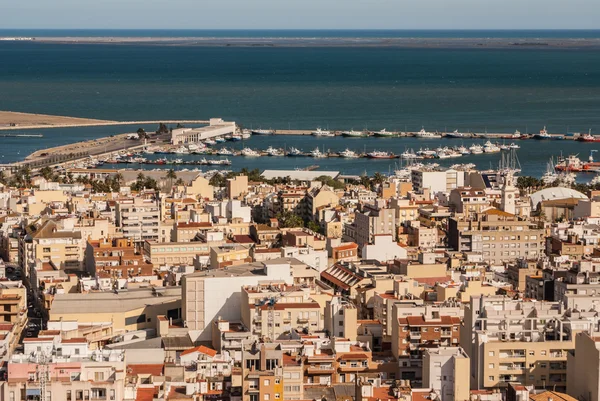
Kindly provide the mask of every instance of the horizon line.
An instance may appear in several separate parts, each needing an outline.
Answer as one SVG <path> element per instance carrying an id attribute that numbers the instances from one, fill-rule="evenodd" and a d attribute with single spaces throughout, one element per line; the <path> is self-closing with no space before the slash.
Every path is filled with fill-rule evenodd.
<path id="1" fill-rule="evenodd" d="M 159 31 L 163 30 L 176 31 L 192 30 L 197 31 L 600 31 L 600 28 L 55 28 L 37 28 L 23 27 L 21 28 L 0 28 L 0 31 L 21 30 L 78 30 L 82 31 L 105 30 L 138 31 L 144 30 L 151 31 Z"/>

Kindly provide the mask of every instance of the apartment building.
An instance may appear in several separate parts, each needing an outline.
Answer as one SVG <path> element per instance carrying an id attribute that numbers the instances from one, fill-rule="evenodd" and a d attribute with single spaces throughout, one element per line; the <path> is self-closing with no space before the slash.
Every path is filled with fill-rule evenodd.
<path id="1" fill-rule="evenodd" d="M 219 269 L 232 266 L 246 264 L 252 262 L 252 258 L 250 255 L 251 247 L 240 244 L 222 244 L 224 245 L 210 247 L 210 263 L 209 265 L 211 269 Z"/>
<path id="2" fill-rule="evenodd" d="M 561 303 L 516 300 L 502 296 L 473 296 L 465 309 L 465 315 L 460 344 L 470 357 L 471 365 L 471 386 L 476 389 L 505 387 L 510 383 L 518 383 L 528 386 L 552 388 L 563 392 L 566 387 L 567 374 L 566 367 L 567 355 L 574 347 L 574 337 L 577 332 L 584 330 L 598 331 L 598 319 L 595 312 L 576 312 L 564 309 Z"/>
<path id="3" fill-rule="evenodd" d="M 543 253 L 545 246 L 545 230 L 538 228 L 537 223 L 527 220 L 521 220 L 511 214 L 495 209 L 488 209 L 472 218 L 454 217 L 449 219 L 448 228 L 448 245 L 457 251 L 482 254 L 484 259 L 490 263 L 497 265 L 520 258 L 536 258 Z"/>
<path id="4" fill-rule="evenodd" d="M 245 286 L 241 288 L 242 302 L 242 323 L 251 330 L 252 334 L 273 341 L 289 337 L 292 331 L 303 332 L 313 332 L 323 329 L 323 313 L 321 307 L 310 295 L 319 296 L 320 287 L 303 287 L 287 285 L 283 282 L 269 282 L 251 286 Z"/>
<path id="5" fill-rule="evenodd" d="M 206 341 L 211 339 L 212 326 L 211 322 L 216 318 L 232 321 L 241 321 L 242 300 L 241 289 L 243 285 L 257 285 L 262 281 L 281 281 L 291 285 L 293 281 L 292 272 L 292 259 L 281 258 L 259 263 L 254 263 L 229 267 L 225 269 L 213 269 L 186 275 L 182 278 L 183 306 L 183 318 L 190 331 L 190 337 L 194 340 L 198 339 Z"/>
<path id="6" fill-rule="evenodd" d="M 459 347 L 440 347 L 425 349 L 423 355 L 423 387 L 431 389 L 442 395 L 444 401 L 465 401 L 470 399 L 470 367 L 468 355 Z"/>
<path id="7" fill-rule="evenodd" d="M 519 259 L 513 263 L 509 263 L 506 270 L 508 282 L 514 290 L 517 290 L 521 292 L 525 292 L 526 286 L 526 280 L 527 276 L 535 276 L 541 272 L 537 264 L 537 259 L 529 260 L 523 259 Z"/>
<path id="8" fill-rule="evenodd" d="M 394 313 L 394 323 L 392 329 L 392 351 L 398 360 L 399 371 L 401 380 L 410 380 L 413 385 L 421 385 L 423 381 L 423 354 L 426 349 L 441 347 L 455 347 L 459 345 L 461 320 L 459 316 L 445 315 L 443 309 L 425 306 L 423 312 L 419 315 L 419 308 L 415 308 L 411 311 L 398 312 L 399 308 L 395 304 Z M 405 316 L 404 313 L 411 313 Z"/>
<path id="9" fill-rule="evenodd" d="M 117 199 L 115 206 L 116 225 L 121 229 L 124 237 L 133 239 L 137 242 L 152 240 L 158 241 L 161 237 L 161 213 L 159 204 L 157 200 L 138 198 Z"/>
<path id="10" fill-rule="evenodd" d="M 567 392 L 578 400 L 585 401 L 591 401 L 600 399 L 600 374 L 598 367 L 600 364 L 600 338 L 585 332 L 575 335 L 575 348 L 567 354 Z"/>
<path id="11" fill-rule="evenodd" d="M 194 265 L 194 259 L 199 255 L 204 256 L 208 259 L 210 252 L 210 248 L 212 244 L 200 242 L 167 242 L 163 243 L 154 241 L 144 241 L 143 246 L 143 254 L 145 259 L 157 266 L 168 265 L 180 265 L 178 264 L 190 265 Z"/>
<path id="12" fill-rule="evenodd" d="M 328 333 L 332 336 L 348 339 L 354 341 L 356 340 L 358 331 L 358 324 L 357 320 L 358 316 L 358 312 L 356 307 L 353 303 L 341 296 L 336 295 L 327 301 L 324 311 L 324 327 L 327 333 Z"/>
<path id="13" fill-rule="evenodd" d="M 323 186 L 310 188 L 306 194 L 305 201 L 306 205 L 305 210 L 305 218 L 318 222 L 318 210 L 327 207 L 336 207 L 339 203 L 339 198 L 332 188 L 326 185 L 321 185 Z"/>
<path id="14" fill-rule="evenodd" d="M 36 260 L 44 262 L 53 262 L 58 268 L 63 270 L 67 269 L 80 270 L 83 268 L 83 264 L 85 244 L 85 240 L 79 230 L 75 230 L 73 222 L 66 220 L 61 221 L 47 220 L 40 220 L 26 226 L 24 235 L 19 239 L 19 258 L 20 266 L 26 274 L 30 274 L 30 270 L 35 268 Z"/>
<path id="15" fill-rule="evenodd" d="M 232 178 L 226 180 L 226 192 L 228 199 L 232 200 L 233 199 L 240 199 L 248 193 L 248 177 L 245 175 L 239 175 Z"/>
<path id="16" fill-rule="evenodd" d="M 173 228 L 172 235 L 172 242 L 188 242 L 197 241 L 200 236 L 206 236 L 206 234 L 214 228 L 211 222 L 176 222 Z"/>
<path id="17" fill-rule="evenodd" d="M 375 235 L 385 234 L 395 236 L 396 234 L 396 220 L 395 209 L 392 209 L 381 206 L 370 204 L 363 205 L 362 211 L 356 213 L 354 225 L 355 225 L 356 242 L 361 249 L 365 244 L 369 244 L 373 243 Z"/>
<path id="18" fill-rule="evenodd" d="M 244 350 L 242 354 L 242 401 L 261 401 L 284 400 L 283 360 L 283 352 L 280 344 L 264 343 L 260 344 L 252 343 L 254 344 L 244 346 Z"/>
<path id="19" fill-rule="evenodd" d="M 240 361 L 242 358 L 243 345 L 252 343 L 257 338 L 240 322 L 235 322 L 217 318 L 212 322 L 212 346 L 221 354 L 227 353 L 235 360 Z"/>
<path id="20" fill-rule="evenodd" d="M 122 400 L 124 396 L 125 372 L 124 352 L 120 350 L 90 350 L 85 340 L 79 339 L 62 340 L 56 332 L 37 338 L 28 338 L 24 340 L 24 354 L 14 354 L 7 363 L 8 380 L 3 387 L 2 399 L 9 400 L 37 400 L 41 399 L 74 401 L 79 400 Z M 44 358 L 46 363 L 39 364 Z"/>
<path id="21" fill-rule="evenodd" d="M 433 194 L 440 192 L 446 193 L 456 188 L 464 185 L 464 172 L 450 169 L 444 171 L 440 171 L 424 169 L 415 169 L 411 171 L 411 180 L 414 192 L 421 193 L 425 190 L 429 190 Z"/>
<path id="22" fill-rule="evenodd" d="M 573 263 L 573 267 L 567 271 L 564 277 L 554 281 L 554 300 L 559 301 L 564 300 L 565 296 L 574 294 L 591 295 L 600 293 L 600 260 L 593 258 Z"/>

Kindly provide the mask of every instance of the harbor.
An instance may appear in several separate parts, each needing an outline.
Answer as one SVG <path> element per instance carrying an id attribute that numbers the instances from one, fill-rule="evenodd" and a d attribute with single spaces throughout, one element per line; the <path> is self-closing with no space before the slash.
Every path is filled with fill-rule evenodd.
<path id="1" fill-rule="evenodd" d="M 556 170 L 563 168 L 566 158 L 560 159 L 562 149 L 564 156 L 579 155 L 585 160 L 598 139 L 589 132 L 585 134 L 573 133 L 560 134 L 549 133 L 545 126 L 535 134 L 516 132 L 509 133 L 428 131 L 424 128 L 418 131 L 358 130 L 331 130 L 324 128 L 299 130 L 245 127 L 213 118 L 213 124 L 186 128 L 173 128 L 160 134 L 152 132 L 156 127 L 145 127 L 149 134 L 142 139 L 135 133 L 112 135 L 35 151 L 23 160 L 3 165 L 5 169 L 14 169 L 27 164 L 32 170 L 44 167 L 91 168 L 97 167 L 150 169 L 155 168 L 183 169 L 188 168 L 281 168 L 304 169 L 318 165 L 325 169 L 334 169 L 344 173 L 358 175 L 377 171 L 387 173 L 406 165 L 432 162 L 443 167 L 473 165 L 480 169 L 495 168 L 504 154 L 514 152 L 527 154 L 523 161 L 523 174 L 540 177 L 548 171 L 544 168 L 551 157 Z M 567 169 L 569 173 L 595 173 L 581 175 L 576 180 L 587 180 L 597 173 L 598 168 L 584 160 L 578 168 L 573 161 Z M 49 129 L 44 131 L 44 140 L 62 129 Z M 35 132 L 24 131 L 18 135 L 31 135 Z"/>

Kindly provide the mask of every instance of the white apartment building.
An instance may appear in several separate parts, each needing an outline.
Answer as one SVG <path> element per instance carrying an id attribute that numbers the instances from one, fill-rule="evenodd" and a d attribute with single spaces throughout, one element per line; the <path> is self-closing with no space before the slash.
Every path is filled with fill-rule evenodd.
<path id="1" fill-rule="evenodd" d="M 132 238 L 137 242 L 141 242 L 147 240 L 154 240 L 158 241 L 161 237 L 161 216 L 159 204 L 157 201 L 151 199 L 131 198 L 118 200 L 116 203 L 116 225 L 120 227 L 125 238 Z"/>

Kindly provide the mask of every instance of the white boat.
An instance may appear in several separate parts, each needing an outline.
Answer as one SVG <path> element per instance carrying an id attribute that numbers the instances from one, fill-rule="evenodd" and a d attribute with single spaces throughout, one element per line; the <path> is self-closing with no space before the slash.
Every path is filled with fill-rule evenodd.
<path id="1" fill-rule="evenodd" d="M 500 147 L 492 143 L 489 140 L 484 144 L 483 149 L 484 153 L 496 153 L 501 151 Z"/>
<path id="2" fill-rule="evenodd" d="M 357 131 L 352 130 L 348 131 L 344 131 L 342 132 L 342 136 L 347 137 L 363 137 L 364 135 L 365 134 L 361 131 Z"/>
<path id="3" fill-rule="evenodd" d="M 280 149 L 276 148 L 274 148 L 271 146 L 269 146 L 266 150 L 266 154 L 267 152 L 268 156 L 284 156 L 284 152 Z"/>
<path id="4" fill-rule="evenodd" d="M 360 156 L 355 152 L 348 149 L 343 150 L 345 151 L 339 152 L 339 156 L 345 158 L 357 158 Z"/>
<path id="5" fill-rule="evenodd" d="M 448 138 L 464 138 L 468 136 L 469 135 L 464 133 L 457 131 L 459 130 L 456 130 L 451 133 L 447 133 L 446 136 Z"/>
<path id="6" fill-rule="evenodd" d="M 206 139 L 204 142 L 206 145 L 213 146 L 217 144 L 217 141 L 212 139 Z"/>
<path id="7" fill-rule="evenodd" d="M 552 137 L 548 132 L 545 126 L 544 127 L 542 130 L 540 130 L 539 134 L 535 134 L 533 137 L 533 139 L 551 139 Z"/>
<path id="8" fill-rule="evenodd" d="M 189 153 L 188 149 L 184 146 L 181 146 L 177 148 L 172 152 L 175 154 L 189 154 Z"/>
<path id="9" fill-rule="evenodd" d="M 374 152 L 367 153 L 367 157 L 373 159 L 392 159 L 397 157 L 392 153 L 390 152 L 381 151 L 372 151 Z"/>
<path id="10" fill-rule="evenodd" d="M 260 155 L 261 154 L 257 151 L 250 148 L 245 148 L 241 151 L 241 155 L 243 156 L 250 157 L 259 157 Z"/>
<path id="11" fill-rule="evenodd" d="M 215 142 L 219 143 L 223 143 L 227 140 L 223 137 L 217 137 L 213 139 L 215 140 Z"/>
<path id="12" fill-rule="evenodd" d="M 234 154 L 234 152 L 233 151 L 226 148 L 222 148 L 217 151 L 217 155 L 224 156 L 230 156 Z"/>
<path id="13" fill-rule="evenodd" d="M 242 132 L 241 137 L 242 139 L 247 140 L 245 139 L 250 139 L 252 135 L 250 131 L 244 130 L 244 132 Z"/>
<path id="14" fill-rule="evenodd" d="M 436 155 L 436 151 L 428 148 L 424 148 L 426 149 L 419 149 L 419 152 L 418 150 L 417 155 L 425 156 L 429 157 L 433 157 Z"/>
<path id="15" fill-rule="evenodd" d="M 438 139 L 442 137 L 441 135 L 437 133 L 429 132 L 425 131 L 423 127 L 419 132 L 415 134 L 415 137 L 419 138 L 428 139 Z"/>
<path id="16" fill-rule="evenodd" d="M 385 128 L 379 131 L 375 132 L 374 131 L 374 136 L 377 137 L 393 137 L 395 133 L 387 131 L 386 130 Z"/>
<path id="17" fill-rule="evenodd" d="M 319 126 L 316 130 L 311 132 L 311 133 L 313 136 L 324 137 L 331 137 L 335 136 L 335 134 L 328 130 L 322 130 Z"/>
<path id="18" fill-rule="evenodd" d="M 557 181 L 559 177 L 558 173 L 556 173 L 555 168 L 552 157 L 549 162 L 547 164 L 547 169 L 543 176 L 541 177 L 541 181 L 546 185 L 550 185 Z"/>
<path id="19" fill-rule="evenodd" d="M 189 151 L 190 152 L 196 152 L 205 148 L 205 145 L 201 143 L 197 144 L 191 143 L 193 144 L 188 144 L 187 148 Z"/>
<path id="20" fill-rule="evenodd" d="M 310 156 L 316 158 L 322 158 L 327 157 L 327 155 L 319 150 L 318 146 L 317 148 L 310 152 Z"/>
<path id="21" fill-rule="evenodd" d="M 271 129 L 258 129 L 254 130 L 251 130 L 251 133 L 257 135 L 270 135 L 274 134 L 274 131 Z"/>
<path id="22" fill-rule="evenodd" d="M 596 185 L 600 184 L 600 174 L 598 175 L 591 180 L 589 184 L 592 186 L 596 186 Z"/>
<path id="23" fill-rule="evenodd" d="M 293 146 L 287 154 L 287 156 L 296 157 L 305 156 L 305 155 L 301 150 L 294 147 Z"/>
<path id="24" fill-rule="evenodd" d="M 469 149 L 464 146 L 460 145 L 462 146 L 460 146 L 456 148 L 456 152 L 460 153 L 462 155 L 469 155 L 471 153 Z"/>
<path id="25" fill-rule="evenodd" d="M 475 144 L 468 148 L 470 149 L 471 154 L 482 154 L 484 151 L 483 147 L 481 145 Z"/>
<path id="26" fill-rule="evenodd" d="M 520 147 L 520 145 L 516 144 L 514 142 L 510 144 L 507 146 L 511 149 L 519 149 Z"/>
<path id="27" fill-rule="evenodd" d="M 417 155 L 414 151 L 413 149 L 408 149 L 405 151 L 400 155 L 402 159 L 409 160 L 413 160 L 418 159 L 423 156 L 421 156 Z"/>
<path id="28" fill-rule="evenodd" d="M 505 144 L 503 144 L 499 145 L 500 149 L 503 150 L 509 150 L 510 148 L 510 146 Z"/>

